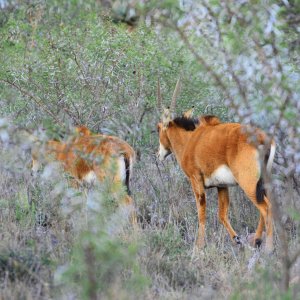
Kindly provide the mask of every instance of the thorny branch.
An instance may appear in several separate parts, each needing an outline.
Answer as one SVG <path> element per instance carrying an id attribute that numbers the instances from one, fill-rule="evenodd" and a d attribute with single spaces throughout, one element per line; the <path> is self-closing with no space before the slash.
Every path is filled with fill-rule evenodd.
<path id="1" fill-rule="evenodd" d="M 42 101 L 42 100 L 33 95 L 29 92 L 25 90 L 21 87 L 19 86 L 15 83 L 5 79 L 1 79 L 0 77 L 0 81 L 1 81 L 12 86 L 13 87 L 23 94 L 23 95 L 28 97 L 32 100 L 48 114 L 55 120 L 58 124 L 63 125 L 63 124 L 48 107 Z"/>

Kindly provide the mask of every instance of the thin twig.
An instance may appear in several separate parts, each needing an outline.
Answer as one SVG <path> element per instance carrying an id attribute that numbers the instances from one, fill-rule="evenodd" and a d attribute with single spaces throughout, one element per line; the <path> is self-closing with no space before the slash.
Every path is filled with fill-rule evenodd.
<path id="1" fill-rule="evenodd" d="M 12 86 L 24 95 L 28 97 L 32 100 L 46 112 L 55 120 L 58 124 L 63 125 L 63 124 L 55 115 L 52 111 L 48 109 L 48 108 L 42 101 L 42 100 L 33 95 L 29 92 L 25 90 L 13 82 L 9 81 L 10 80 L 2 79 L 0 77 L 0 81 L 1 81 Z"/>

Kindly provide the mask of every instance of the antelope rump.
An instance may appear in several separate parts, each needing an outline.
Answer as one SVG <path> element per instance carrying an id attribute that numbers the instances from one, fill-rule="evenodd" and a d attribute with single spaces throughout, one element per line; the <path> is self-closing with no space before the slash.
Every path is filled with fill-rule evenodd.
<path id="1" fill-rule="evenodd" d="M 68 141 L 64 142 L 53 140 L 49 140 L 44 147 L 33 147 L 32 152 L 32 171 L 35 175 L 39 169 L 42 160 L 50 161 L 55 160 L 61 163 L 65 171 L 72 176 L 74 185 L 78 187 L 78 183 L 86 183 L 91 184 L 98 180 L 101 182 L 108 176 L 112 176 L 113 182 L 120 183 L 126 187 L 127 194 L 121 202 L 126 205 L 133 206 L 133 201 L 129 194 L 131 194 L 129 185 L 132 172 L 132 167 L 135 160 L 135 151 L 128 143 L 117 137 L 98 134 L 92 134 L 86 126 L 75 127 L 76 135 L 72 136 Z M 136 217 L 132 216 L 133 223 L 136 223 Z"/>

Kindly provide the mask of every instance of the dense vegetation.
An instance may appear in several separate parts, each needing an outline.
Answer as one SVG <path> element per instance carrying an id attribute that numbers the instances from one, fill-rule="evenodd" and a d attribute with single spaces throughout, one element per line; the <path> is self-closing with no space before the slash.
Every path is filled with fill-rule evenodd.
<path id="1" fill-rule="evenodd" d="M 196 1 L 141 1 L 138 5 L 133 1 L 56 1 L 0 1 L 0 299 L 98 299 L 223 299 L 295 299 L 300 296 L 299 225 L 300 219 L 300 170 L 299 115 L 300 111 L 299 28 L 299 1 Z M 169 157 L 163 164 L 156 159 L 158 140 L 156 125 L 160 117 L 157 110 L 157 81 L 159 77 L 165 106 L 169 105 L 176 82 L 180 75 L 182 86 L 176 109 L 179 114 L 194 106 L 196 115 L 214 114 L 224 121 L 237 121 L 258 126 L 275 138 L 278 145 L 273 175 L 268 188 L 272 198 L 275 221 L 275 252 L 270 256 L 249 246 L 248 242 L 258 223 L 258 212 L 238 187 L 230 189 L 231 202 L 230 217 L 233 227 L 243 238 L 246 247 L 235 247 L 218 219 L 217 195 L 215 190 L 208 190 L 206 248 L 195 252 L 194 245 L 197 228 L 196 206 L 190 185 L 174 159 Z M 118 197 L 110 192 L 112 187 L 108 180 L 91 189 L 74 189 L 67 178 L 54 163 L 46 165 L 39 178 L 32 178 L 30 172 L 30 149 L 32 145 L 24 133 L 31 132 L 43 142 L 52 138 L 67 140 L 74 132 L 74 125 L 87 125 L 92 131 L 119 136 L 133 146 L 138 155 L 132 180 L 132 191 L 137 210 L 139 229 L 134 230 L 116 203 Z"/>

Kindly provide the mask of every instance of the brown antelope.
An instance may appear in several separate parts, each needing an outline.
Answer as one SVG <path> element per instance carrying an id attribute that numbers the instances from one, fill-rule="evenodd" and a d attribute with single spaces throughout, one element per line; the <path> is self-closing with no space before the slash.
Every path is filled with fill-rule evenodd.
<path id="1" fill-rule="evenodd" d="M 77 134 L 73 136 L 66 142 L 62 142 L 54 140 L 49 140 L 45 146 L 45 153 L 40 153 L 41 149 L 34 148 L 32 151 L 32 170 L 34 174 L 39 170 L 41 158 L 45 158 L 46 161 L 53 160 L 59 161 L 62 165 L 65 171 L 71 175 L 76 182 L 76 187 L 78 182 L 87 183 L 91 184 L 97 180 L 102 181 L 108 176 L 112 175 L 113 182 L 123 184 L 127 190 L 127 194 L 123 200 L 124 204 L 133 206 L 133 201 L 130 195 L 129 183 L 132 172 L 132 167 L 135 160 L 135 152 L 129 144 L 117 137 L 98 134 L 93 134 L 84 126 L 74 128 Z M 114 175 L 107 172 L 113 172 L 112 166 L 117 167 Z M 132 214 L 132 220 L 134 224 L 136 221 L 135 215 Z"/>
<path id="2" fill-rule="evenodd" d="M 205 189 L 214 187 L 218 188 L 219 220 L 225 227 L 234 243 L 241 244 L 241 240 L 230 224 L 228 217 L 229 197 L 228 186 L 238 185 L 242 188 L 248 197 L 258 209 L 260 213 L 259 223 L 255 235 L 255 247 L 261 246 L 264 225 L 266 229 L 266 249 L 269 253 L 273 248 L 271 204 L 265 193 L 262 175 L 264 167 L 270 172 L 275 153 L 275 144 L 273 140 L 269 139 L 263 131 L 236 123 L 223 123 L 215 116 L 203 116 L 198 119 L 191 118 L 191 110 L 180 117 L 172 118 L 171 111 L 175 105 L 177 95 L 179 91 L 180 81 L 178 80 L 172 99 L 170 108 L 163 110 L 162 121 L 158 123 L 159 141 L 158 158 L 163 161 L 169 154 L 173 153 L 182 169 L 190 181 L 196 199 L 199 227 L 196 246 L 200 248 L 204 245 L 206 210 L 206 202 Z M 162 103 L 159 81 L 157 95 L 159 109 Z M 261 159 L 263 148 L 267 154 Z"/>

